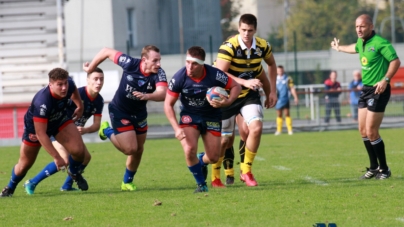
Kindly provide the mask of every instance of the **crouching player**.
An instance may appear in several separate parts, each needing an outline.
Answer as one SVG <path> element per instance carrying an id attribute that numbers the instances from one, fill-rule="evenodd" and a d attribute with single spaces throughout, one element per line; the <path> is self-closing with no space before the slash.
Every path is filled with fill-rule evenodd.
<path id="1" fill-rule="evenodd" d="M 0 197 L 11 197 L 14 193 L 15 189 L 20 181 L 24 178 L 26 174 L 35 162 L 41 146 L 54 158 L 53 167 L 56 171 L 65 169 L 67 164 L 56 150 L 51 141 L 49 136 L 54 136 L 59 143 L 66 148 L 69 154 L 69 172 L 75 181 L 80 185 L 86 185 L 87 183 L 78 170 L 84 160 L 85 154 L 85 146 L 79 133 L 72 120 L 80 118 L 83 112 L 83 105 L 75 83 L 70 79 L 67 70 L 56 68 L 49 72 L 49 85 L 37 92 L 32 101 L 24 117 L 24 129 L 20 151 L 20 156 L 18 162 L 11 171 L 11 178 L 8 184 L 0 193 Z M 66 108 L 70 98 L 77 106 L 71 118 L 67 114 Z"/>
<path id="2" fill-rule="evenodd" d="M 102 97 L 99 93 L 102 88 L 104 81 L 104 76 L 103 72 L 100 68 L 96 68 L 91 74 L 87 74 L 87 86 L 80 87 L 78 90 L 84 106 L 84 110 L 83 115 L 74 122 L 81 135 L 95 132 L 99 131 L 104 102 Z M 27 194 L 32 195 L 36 187 L 41 181 L 57 172 L 57 169 L 54 162 L 51 162 L 33 178 L 26 181 L 24 185 Z M 65 147 L 61 144 L 53 137 L 51 137 L 52 143 L 60 155 L 68 165 L 69 163 L 68 154 L 69 154 Z M 72 191 L 77 189 L 72 187 L 73 183 L 72 176 L 68 175 L 63 186 L 59 189 L 62 191 Z M 86 147 L 85 150 L 85 155 L 83 163 L 78 168 L 79 173 L 82 173 L 90 161 L 91 156 Z M 76 108 L 76 106 L 73 102 L 69 102 L 69 106 L 67 108 L 67 115 L 71 116 Z M 88 184 L 80 184 L 80 180 L 77 185 L 79 189 L 84 191 L 88 190 Z M 84 127 L 88 119 L 94 115 L 93 124 L 88 127 Z"/>

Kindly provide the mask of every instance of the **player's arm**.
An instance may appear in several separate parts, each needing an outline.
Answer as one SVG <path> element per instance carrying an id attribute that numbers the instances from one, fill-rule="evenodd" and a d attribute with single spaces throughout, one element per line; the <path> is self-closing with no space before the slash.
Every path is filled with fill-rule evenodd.
<path id="1" fill-rule="evenodd" d="M 88 133 L 98 132 L 97 131 L 99 130 L 101 122 L 102 116 L 100 115 L 94 115 L 93 118 L 93 124 L 91 126 L 87 127 L 77 127 L 81 135 Z"/>
<path id="2" fill-rule="evenodd" d="M 230 78 L 229 79 L 228 83 L 225 88 L 225 89 L 230 90 L 229 96 L 227 97 L 223 97 L 221 94 L 222 100 L 211 100 L 207 99 L 210 104 L 215 108 L 221 108 L 229 106 L 237 99 L 241 91 L 241 86 L 234 80 Z"/>
<path id="3" fill-rule="evenodd" d="M 343 52 L 352 54 L 356 54 L 357 53 L 355 49 L 356 44 L 354 42 L 353 44 L 340 46 L 339 43 L 339 39 L 335 38 L 334 39 L 331 43 L 331 48 L 339 52 Z"/>
<path id="4" fill-rule="evenodd" d="M 216 61 L 216 67 L 224 72 L 227 72 L 225 73 L 239 84 L 247 88 L 254 89 L 254 90 L 258 87 L 262 87 L 262 83 L 258 80 L 257 79 L 245 80 L 237 77 L 229 73 L 227 73 L 230 67 L 231 62 L 218 58 Z"/>
<path id="5" fill-rule="evenodd" d="M 46 132 L 48 123 L 43 121 L 38 121 L 34 119 L 34 124 L 36 135 L 40 143 L 43 147 L 53 158 L 56 165 L 59 170 L 65 168 L 66 164 L 65 162 L 53 145 L 49 137 Z"/>
<path id="6" fill-rule="evenodd" d="M 149 93 L 133 92 L 133 95 L 137 97 L 141 100 L 161 101 L 164 101 L 166 96 L 167 90 L 167 83 L 161 83 L 161 85 L 157 85 L 156 90 L 155 92 L 151 93 Z"/>
<path id="7" fill-rule="evenodd" d="M 384 77 L 389 79 L 389 82 L 393 77 L 397 71 L 401 64 L 401 61 L 397 58 L 389 63 L 389 66 L 387 71 Z M 388 82 L 383 77 L 383 79 L 374 85 L 375 88 L 376 86 L 375 94 L 380 94 L 384 92 L 387 86 Z"/>
<path id="8" fill-rule="evenodd" d="M 290 88 L 291 93 L 294 98 L 294 101 L 296 105 L 297 105 L 299 101 L 298 98 L 296 90 L 294 86 Z"/>
<path id="9" fill-rule="evenodd" d="M 171 91 L 168 91 L 164 103 L 164 111 L 166 116 L 174 130 L 175 134 L 175 137 L 179 140 L 181 140 L 185 138 L 185 134 L 183 130 L 180 128 L 176 118 L 174 107 L 175 104 L 178 98 L 178 96 L 171 95 L 170 92 Z"/>
<path id="10" fill-rule="evenodd" d="M 72 102 L 76 105 L 76 108 L 73 114 L 72 115 L 72 119 L 75 120 L 79 119 L 82 115 L 84 110 L 83 102 L 82 101 L 79 93 L 77 87 L 72 94 L 71 98 Z"/>
<path id="11" fill-rule="evenodd" d="M 265 63 L 266 61 L 269 77 L 269 92 L 268 89 L 268 85 L 265 85 L 264 83 L 266 83 L 264 77 L 267 81 L 268 79 L 265 73 L 260 75 L 260 78 L 264 81 L 263 83 L 263 88 L 267 97 L 267 99 L 265 105 L 266 108 L 271 108 L 275 106 L 277 101 L 276 86 L 277 68 L 275 60 L 273 55 L 272 53 L 269 57 L 264 59 Z"/>
<path id="12" fill-rule="evenodd" d="M 120 52 L 120 51 L 113 49 L 105 47 L 99 51 L 95 56 L 91 62 L 92 63 L 85 62 L 83 65 L 83 70 L 87 72 L 88 73 L 92 73 L 98 65 L 108 58 L 112 61 L 114 62 L 116 54 Z"/>

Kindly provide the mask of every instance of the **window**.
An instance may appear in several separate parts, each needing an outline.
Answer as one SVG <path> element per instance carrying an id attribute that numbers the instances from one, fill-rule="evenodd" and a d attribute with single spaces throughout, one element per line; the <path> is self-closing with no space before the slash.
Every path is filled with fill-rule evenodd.
<path id="1" fill-rule="evenodd" d="M 127 11 L 128 29 L 128 41 L 129 47 L 133 48 L 137 46 L 138 45 L 136 23 L 136 17 L 135 10 L 132 8 L 128 8 Z"/>

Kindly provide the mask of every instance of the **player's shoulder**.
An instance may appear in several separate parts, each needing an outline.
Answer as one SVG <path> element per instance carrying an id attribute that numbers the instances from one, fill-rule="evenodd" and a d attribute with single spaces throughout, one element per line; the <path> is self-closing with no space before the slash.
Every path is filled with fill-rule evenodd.
<path id="1" fill-rule="evenodd" d="M 237 35 L 236 35 L 234 36 L 233 36 L 229 38 L 225 41 L 223 43 L 220 48 L 221 49 L 228 49 L 226 48 L 234 49 L 238 47 L 239 45 Z"/>
<path id="2" fill-rule="evenodd" d="M 270 47 L 270 43 L 264 39 L 259 37 L 255 37 L 256 43 L 256 45 L 263 48 Z"/>

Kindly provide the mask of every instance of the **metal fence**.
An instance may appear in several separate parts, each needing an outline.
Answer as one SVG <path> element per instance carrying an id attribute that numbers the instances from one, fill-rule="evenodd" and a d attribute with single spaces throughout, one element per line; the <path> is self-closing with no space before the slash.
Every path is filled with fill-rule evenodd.
<path id="1" fill-rule="evenodd" d="M 357 128 L 357 123 L 352 117 L 351 108 L 349 102 L 349 91 L 346 84 L 342 84 L 343 91 L 339 98 L 340 113 L 341 121 L 337 122 L 335 116 L 335 112 L 332 111 L 329 124 L 325 123 L 326 111 L 325 93 L 322 91 L 323 85 L 310 85 L 298 86 L 299 103 L 295 106 L 292 100 L 290 104 L 291 108 L 290 111 L 293 122 L 294 132 L 305 131 L 320 131 L 329 130 L 352 129 Z M 0 106 L 0 146 L 11 145 L 17 145 L 21 142 L 21 138 L 23 131 L 23 118 L 29 104 L 9 104 Z M 169 137 L 173 137 L 173 131 L 163 111 L 163 102 L 149 102 L 148 107 L 149 117 L 148 115 L 149 134 L 148 136 L 154 138 Z M 386 109 L 382 127 L 404 127 L 404 90 L 392 90 L 392 95 Z M 264 133 L 273 133 L 276 128 L 276 111 L 273 109 L 264 109 Z M 86 142 L 102 142 L 98 138 L 97 132 L 84 137 Z M 107 102 L 104 107 L 102 120 L 109 121 L 108 109 Z M 91 117 L 86 124 L 92 124 Z"/>

